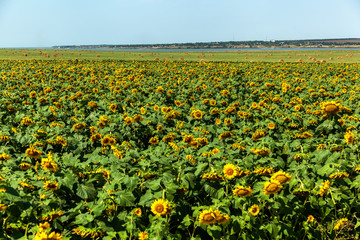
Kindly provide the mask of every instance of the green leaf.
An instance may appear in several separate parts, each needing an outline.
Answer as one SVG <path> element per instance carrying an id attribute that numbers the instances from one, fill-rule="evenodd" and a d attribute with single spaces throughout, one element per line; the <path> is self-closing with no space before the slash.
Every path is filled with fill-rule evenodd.
<path id="1" fill-rule="evenodd" d="M 136 205 L 134 203 L 135 199 L 134 195 L 130 192 L 126 191 L 119 191 L 121 192 L 117 192 L 114 194 L 118 196 L 115 199 L 115 200 L 119 205 L 120 206 L 132 206 Z"/>
<path id="2" fill-rule="evenodd" d="M 222 230 L 220 226 L 214 225 L 210 225 L 209 227 L 208 225 L 207 232 L 212 238 L 216 239 L 220 239 L 222 236 L 221 230 Z"/>
<path id="3" fill-rule="evenodd" d="M 94 200 L 97 195 L 97 192 L 93 184 L 92 183 L 89 183 L 85 184 L 79 184 L 77 189 L 77 193 L 76 193 L 80 198 L 85 199 L 92 200 L 93 198 Z"/>

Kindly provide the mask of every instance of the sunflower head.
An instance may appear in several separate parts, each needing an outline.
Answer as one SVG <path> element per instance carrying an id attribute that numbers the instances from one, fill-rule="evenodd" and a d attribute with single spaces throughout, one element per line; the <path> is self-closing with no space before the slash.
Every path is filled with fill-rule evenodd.
<path id="1" fill-rule="evenodd" d="M 227 179 L 231 179 L 235 178 L 238 174 L 238 168 L 234 165 L 230 163 L 226 164 L 223 168 L 223 171 L 224 175 Z"/>
<path id="2" fill-rule="evenodd" d="M 211 224 L 216 222 L 216 217 L 213 210 L 211 208 L 208 210 L 204 210 L 200 213 L 199 218 L 199 222 L 203 224 Z"/>
<path id="3" fill-rule="evenodd" d="M 252 205 L 249 210 L 249 211 L 253 216 L 257 216 L 259 213 L 260 209 L 258 205 L 256 204 Z"/>
<path id="4" fill-rule="evenodd" d="M 169 215 L 171 212 L 171 207 L 168 201 L 160 198 L 156 200 L 152 203 L 151 208 L 152 213 L 158 216 L 167 215 Z"/>
<path id="5" fill-rule="evenodd" d="M 275 180 L 271 180 L 270 182 L 266 182 L 264 185 L 263 191 L 265 194 L 266 195 L 274 194 L 278 192 L 282 189 L 282 187 L 279 181 Z"/>
<path id="6" fill-rule="evenodd" d="M 276 180 L 280 182 L 280 184 L 282 184 L 286 183 L 292 179 L 292 176 L 287 173 L 284 172 L 280 170 L 281 171 L 276 172 L 271 178 L 271 180 Z"/>
<path id="7" fill-rule="evenodd" d="M 329 102 L 324 102 L 320 103 L 321 108 L 324 112 L 325 114 L 330 115 L 335 115 L 341 110 L 341 106 L 340 104 L 335 102 L 336 101 L 327 101 Z"/>
<path id="8" fill-rule="evenodd" d="M 253 191 L 250 187 L 239 186 L 237 187 L 233 190 L 233 194 L 239 197 L 246 197 L 251 195 Z"/>

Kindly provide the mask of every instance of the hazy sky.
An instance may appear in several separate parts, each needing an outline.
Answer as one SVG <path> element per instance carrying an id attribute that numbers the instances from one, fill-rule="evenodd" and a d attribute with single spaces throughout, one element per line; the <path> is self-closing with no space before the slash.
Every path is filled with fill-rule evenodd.
<path id="1" fill-rule="evenodd" d="M 259 40 L 273 39 L 278 40 L 332 38 L 360 38 L 360 0 L 215 0 L 100 0 L 0 0 L 0 48 L 9 47 L 50 47 L 56 45 L 117 44 L 166 43 Z"/>

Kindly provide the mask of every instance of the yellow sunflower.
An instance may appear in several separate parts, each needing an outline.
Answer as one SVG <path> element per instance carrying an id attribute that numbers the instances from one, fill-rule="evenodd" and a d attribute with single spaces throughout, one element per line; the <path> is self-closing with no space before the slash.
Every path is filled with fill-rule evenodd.
<path id="1" fill-rule="evenodd" d="M 247 188 L 243 186 L 239 186 L 234 189 L 233 190 L 233 194 L 239 197 L 246 197 L 251 195 L 253 191 L 251 188 L 252 187 L 247 187 Z"/>
<path id="2" fill-rule="evenodd" d="M 266 182 L 264 185 L 263 191 L 265 194 L 266 195 L 274 194 L 278 192 L 282 189 L 282 187 L 279 181 L 275 180 L 271 180 L 271 181 Z"/>
<path id="3" fill-rule="evenodd" d="M 238 168 L 234 165 L 230 163 L 226 164 L 223 168 L 223 171 L 224 175 L 226 178 L 231 180 L 231 179 L 235 178 L 238 174 Z"/>
<path id="4" fill-rule="evenodd" d="M 211 208 L 208 210 L 204 210 L 200 213 L 199 218 L 199 222 L 203 224 L 211 224 L 216 222 L 216 217 L 213 210 Z"/>
<path id="5" fill-rule="evenodd" d="M 150 144 L 155 145 L 159 143 L 159 139 L 156 137 L 152 137 L 149 141 Z"/>
<path id="6" fill-rule="evenodd" d="M 156 200 L 152 203 L 151 208 L 152 213 L 158 216 L 167 215 L 169 215 L 171 211 L 171 207 L 168 201 L 160 198 Z"/>
<path id="7" fill-rule="evenodd" d="M 340 104 L 335 102 L 336 101 L 327 101 L 329 102 L 324 102 L 320 103 L 321 108 L 325 114 L 330 115 L 335 115 L 341 110 L 341 106 Z"/>
<path id="8" fill-rule="evenodd" d="M 32 146 L 29 147 L 31 148 L 29 148 L 25 151 L 25 155 L 28 157 L 37 159 L 41 156 L 42 152 L 42 151 L 36 149 Z"/>
<path id="9" fill-rule="evenodd" d="M 138 239 L 140 240 L 144 240 L 149 238 L 148 233 L 145 231 L 141 232 L 138 234 Z"/>
<path id="10" fill-rule="evenodd" d="M 252 205 L 249 210 L 249 211 L 253 216 L 257 216 L 259 213 L 260 209 L 258 205 L 256 204 Z"/>
<path id="11" fill-rule="evenodd" d="M 280 182 L 280 184 L 282 184 L 286 183 L 292 179 L 292 176 L 287 173 L 284 172 L 280 170 L 281 171 L 276 172 L 271 178 L 271 180 L 276 180 Z"/>
<path id="12" fill-rule="evenodd" d="M 47 190 L 55 191 L 55 190 L 59 189 L 59 184 L 57 182 L 53 182 L 47 181 L 44 183 L 44 188 Z"/>

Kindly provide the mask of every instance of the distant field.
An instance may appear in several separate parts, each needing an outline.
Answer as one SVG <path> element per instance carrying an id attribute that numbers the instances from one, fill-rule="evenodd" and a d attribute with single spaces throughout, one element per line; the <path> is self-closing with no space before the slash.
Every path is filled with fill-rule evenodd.
<path id="1" fill-rule="evenodd" d="M 316 62 L 339 63 L 356 63 L 360 62 L 360 50 L 300 50 L 261 51 L 242 51 L 220 52 L 149 52 L 105 51 L 73 50 L 54 50 L 24 49 L 0 49 L 0 59 L 5 60 L 52 59 L 73 59 L 106 60 L 133 60 L 188 61 L 220 61 L 243 62 L 302 62 Z"/>

